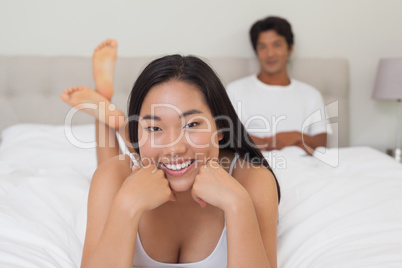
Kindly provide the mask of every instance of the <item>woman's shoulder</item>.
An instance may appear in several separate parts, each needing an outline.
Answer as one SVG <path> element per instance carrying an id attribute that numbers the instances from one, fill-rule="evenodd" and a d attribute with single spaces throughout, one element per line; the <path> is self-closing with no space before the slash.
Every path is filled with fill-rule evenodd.
<path id="1" fill-rule="evenodd" d="M 233 173 L 237 178 L 238 176 L 238 180 L 242 180 L 250 178 L 256 178 L 253 180 L 274 179 L 274 177 L 272 171 L 266 167 L 265 167 L 259 163 L 251 162 L 247 160 L 240 157 L 239 156 L 234 164 Z"/>
<path id="2" fill-rule="evenodd" d="M 232 171 L 232 176 L 239 180 L 240 179 L 247 177 L 251 175 L 256 175 L 259 177 L 273 177 L 272 172 L 267 168 L 258 163 L 244 159 L 234 152 L 229 150 L 220 151 L 219 161 L 222 167 L 227 171 Z"/>
<path id="3" fill-rule="evenodd" d="M 277 190 L 276 181 L 275 177 L 271 170 L 259 164 L 248 161 L 239 157 L 234 165 L 232 176 L 248 191 L 250 195 L 259 194 L 265 194 L 270 193 L 276 195 Z"/>

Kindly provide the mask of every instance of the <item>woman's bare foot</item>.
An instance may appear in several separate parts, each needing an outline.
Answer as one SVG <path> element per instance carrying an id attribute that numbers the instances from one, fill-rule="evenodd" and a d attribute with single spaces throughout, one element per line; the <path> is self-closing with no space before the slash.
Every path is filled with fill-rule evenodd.
<path id="1" fill-rule="evenodd" d="M 60 96 L 63 101 L 76 109 L 81 110 L 93 116 L 106 124 L 110 127 L 114 129 L 118 129 L 124 126 L 125 120 L 124 113 L 116 108 L 115 105 L 111 104 L 109 100 L 97 92 L 89 88 L 81 86 L 79 87 L 74 87 L 64 90 Z"/>
<path id="2" fill-rule="evenodd" d="M 107 39 L 100 44 L 95 49 L 93 55 L 93 75 L 95 83 L 95 90 L 107 99 L 110 100 L 113 95 L 113 89 L 114 75 L 115 65 L 117 54 L 117 41 L 113 39 Z"/>

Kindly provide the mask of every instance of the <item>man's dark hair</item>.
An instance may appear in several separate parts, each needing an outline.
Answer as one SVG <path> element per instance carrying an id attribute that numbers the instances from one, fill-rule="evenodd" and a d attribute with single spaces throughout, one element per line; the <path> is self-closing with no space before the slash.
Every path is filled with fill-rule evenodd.
<path id="1" fill-rule="evenodd" d="M 263 19 L 259 20 L 252 25 L 249 32 L 252 45 L 255 52 L 257 52 L 256 48 L 258 39 L 261 32 L 264 32 L 269 30 L 273 30 L 277 32 L 277 34 L 282 36 L 285 38 L 288 45 L 288 49 L 292 49 L 291 48 L 294 42 L 294 36 L 291 27 L 290 23 L 286 20 L 282 18 L 273 16 L 270 16 Z"/>

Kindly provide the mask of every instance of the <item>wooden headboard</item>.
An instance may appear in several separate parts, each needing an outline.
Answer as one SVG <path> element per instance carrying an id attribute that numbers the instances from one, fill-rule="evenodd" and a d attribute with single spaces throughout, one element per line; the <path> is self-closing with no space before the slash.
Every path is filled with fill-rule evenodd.
<path id="1" fill-rule="evenodd" d="M 19 123 L 30 123 L 63 124 L 70 107 L 62 102 L 59 97 L 60 93 L 65 89 L 74 86 L 82 85 L 93 88 L 91 57 L 57 56 L 50 57 L 40 56 L 0 56 L 0 131 L 8 126 Z M 320 58 L 296 58 L 291 60 L 289 68 L 292 77 L 313 85 L 322 92 L 334 134 L 329 137 L 329 147 L 344 147 L 349 145 L 349 68 L 347 59 L 333 58 L 328 59 Z M 139 73 L 153 58 L 147 57 L 120 57 L 116 62 L 115 85 L 115 93 L 113 101 L 120 109 L 126 110 L 127 98 L 134 82 Z M 255 59 L 235 57 L 217 57 L 205 59 L 216 71 L 225 85 L 234 80 L 258 71 L 258 65 Z M 89 123 L 93 122 L 93 118 L 82 113 L 77 113 L 72 120 L 76 124 Z"/>

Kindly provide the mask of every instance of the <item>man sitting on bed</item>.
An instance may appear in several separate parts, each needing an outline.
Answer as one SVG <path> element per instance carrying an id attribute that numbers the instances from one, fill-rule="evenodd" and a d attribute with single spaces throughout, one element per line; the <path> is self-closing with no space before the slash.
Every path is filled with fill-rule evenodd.
<path id="1" fill-rule="evenodd" d="M 281 149 L 287 146 L 298 146 L 311 155 L 318 146 L 326 146 L 327 136 L 327 129 L 325 119 L 321 121 L 319 117 L 324 105 L 320 92 L 311 86 L 289 77 L 287 70 L 288 60 L 293 51 L 293 35 L 290 23 L 281 17 L 268 17 L 257 22 L 250 28 L 250 38 L 260 65 L 260 72 L 233 82 L 226 87 L 232 103 L 243 123 L 249 132 L 252 138 L 261 150 L 268 150 Z"/>

